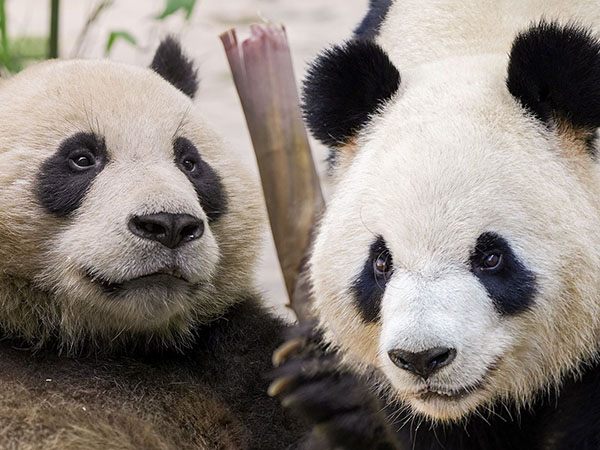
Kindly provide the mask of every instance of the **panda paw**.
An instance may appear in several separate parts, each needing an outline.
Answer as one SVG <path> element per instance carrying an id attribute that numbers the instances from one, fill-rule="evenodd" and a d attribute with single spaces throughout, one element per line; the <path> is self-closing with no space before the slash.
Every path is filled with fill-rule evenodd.
<path id="1" fill-rule="evenodd" d="M 309 419 L 314 425 L 313 432 L 304 448 L 339 448 L 347 450 L 387 450 L 398 449 L 378 400 L 358 377 L 342 368 L 337 354 L 326 349 L 320 333 L 312 323 L 295 327 L 290 338 L 274 352 L 273 361 L 275 367 L 274 380 L 269 389 L 269 395 L 280 397 L 283 406 Z"/>

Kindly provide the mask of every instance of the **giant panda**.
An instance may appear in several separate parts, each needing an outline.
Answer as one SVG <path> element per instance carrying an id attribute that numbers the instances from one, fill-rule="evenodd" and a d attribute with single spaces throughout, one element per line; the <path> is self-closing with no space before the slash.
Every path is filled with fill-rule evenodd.
<path id="1" fill-rule="evenodd" d="M 272 353 L 285 326 L 263 309 L 252 278 L 263 225 L 259 193 L 251 176 L 193 106 L 198 82 L 195 68 L 174 38 L 166 38 L 159 47 L 149 69 L 101 60 L 46 61 L 0 82 L 0 392 L 0 448 L 13 449 L 280 449 L 294 443 L 300 436 L 301 421 L 291 419 L 278 402 L 266 395 Z"/>
<path id="2" fill-rule="evenodd" d="M 320 224 L 310 262 L 316 330 L 304 328 L 274 355 L 279 370 L 270 392 L 318 425 L 315 435 L 332 448 L 475 449 L 600 449 L 600 170 L 597 138 L 600 116 L 600 2 L 585 0 L 491 0 L 373 0 L 369 13 L 348 42 L 327 49 L 311 64 L 303 86 L 305 118 L 313 134 L 330 147 L 334 191 Z"/>

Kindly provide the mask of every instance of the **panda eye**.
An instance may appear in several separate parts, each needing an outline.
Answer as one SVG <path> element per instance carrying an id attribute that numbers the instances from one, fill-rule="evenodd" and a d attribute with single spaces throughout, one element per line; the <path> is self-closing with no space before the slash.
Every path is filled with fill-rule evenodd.
<path id="1" fill-rule="evenodd" d="M 503 255 L 499 252 L 492 252 L 485 255 L 482 261 L 481 265 L 481 269 L 487 271 L 496 271 L 502 268 L 503 264 Z"/>
<path id="2" fill-rule="evenodd" d="M 376 276 L 382 278 L 387 276 L 390 272 L 392 268 L 392 259 L 390 254 L 386 251 L 380 253 L 373 263 L 373 268 Z"/>
<path id="3" fill-rule="evenodd" d="M 193 172 L 196 170 L 197 166 L 196 162 L 193 160 L 188 158 L 182 161 L 182 165 L 185 170 L 189 172 Z"/>
<path id="4" fill-rule="evenodd" d="M 96 164 L 96 158 L 89 152 L 81 152 L 81 151 L 71 155 L 69 158 L 69 163 L 71 167 L 78 171 L 87 170 L 95 166 Z"/>

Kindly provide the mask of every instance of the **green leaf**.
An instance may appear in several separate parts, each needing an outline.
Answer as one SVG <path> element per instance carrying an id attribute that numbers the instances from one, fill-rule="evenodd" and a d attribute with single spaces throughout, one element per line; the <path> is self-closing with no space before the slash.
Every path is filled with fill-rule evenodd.
<path id="1" fill-rule="evenodd" d="M 11 43 L 12 45 L 12 51 L 18 58 L 26 60 L 34 60 L 36 61 L 46 59 L 47 55 L 48 40 L 44 37 L 26 36 L 13 39 Z"/>
<path id="2" fill-rule="evenodd" d="M 166 5 L 164 11 L 155 18 L 159 20 L 162 20 L 178 11 L 178 10 L 182 9 L 186 12 L 185 19 L 189 20 L 197 0 L 166 0 Z"/>
<path id="3" fill-rule="evenodd" d="M 133 35 L 128 32 L 124 31 L 112 31 L 109 36 L 106 46 L 105 53 L 107 55 L 109 54 L 114 44 L 117 40 L 124 40 L 135 46 L 137 45 L 136 40 Z"/>
<path id="4" fill-rule="evenodd" d="M 5 0 L 0 0 L 0 58 L 2 65 L 10 71 L 11 70 L 10 63 L 10 55 L 7 28 L 5 8 Z"/>
<path id="5" fill-rule="evenodd" d="M 9 52 L 7 63 L 2 62 L 2 65 L 9 71 L 15 73 L 20 71 L 32 63 L 38 61 L 43 60 L 47 58 L 48 39 L 44 37 L 25 36 L 25 37 L 14 38 L 11 42 L 10 53 Z"/>

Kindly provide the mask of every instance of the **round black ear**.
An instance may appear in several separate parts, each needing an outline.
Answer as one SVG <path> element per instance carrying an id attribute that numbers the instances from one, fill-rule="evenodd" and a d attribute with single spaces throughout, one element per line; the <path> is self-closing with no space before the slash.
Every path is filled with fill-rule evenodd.
<path id="1" fill-rule="evenodd" d="M 542 21 L 517 36 L 512 47 L 508 69 L 507 86 L 510 92 L 526 108 L 540 120 L 547 123 L 557 119 L 566 121 L 573 127 L 591 130 L 600 127 L 600 42 L 589 30 L 581 26 L 573 24 L 562 26 L 556 23 Z"/>
<path id="2" fill-rule="evenodd" d="M 341 147 L 349 143 L 368 122 L 370 118 L 382 104 L 393 96 L 400 86 L 400 74 L 383 49 L 373 42 L 362 40 L 354 40 L 340 46 L 334 46 L 318 56 L 309 68 L 303 84 L 303 107 L 305 120 L 313 135 L 326 145 L 333 147 Z"/>
<path id="3" fill-rule="evenodd" d="M 167 36 L 160 44 L 149 67 L 170 83 L 179 89 L 192 99 L 198 88 L 197 70 L 194 67 L 192 61 L 185 56 L 177 39 L 171 36 Z"/>

